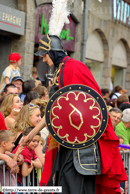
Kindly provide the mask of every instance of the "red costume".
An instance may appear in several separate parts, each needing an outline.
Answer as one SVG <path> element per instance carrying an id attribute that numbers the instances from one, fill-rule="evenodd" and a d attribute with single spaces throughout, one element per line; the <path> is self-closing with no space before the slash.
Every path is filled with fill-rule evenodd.
<path id="1" fill-rule="evenodd" d="M 110 118 L 109 118 L 106 130 L 98 141 L 100 149 L 101 161 L 102 175 L 97 175 L 96 178 L 96 194 L 115 194 L 120 193 L 120 182 L 123 182 L 127 180 L 127 176 L 124 167 L 120 153 L 118 148 L 119 142 L 118 138 L 114 132 Z M 101 91 L 92 74 L 88 68 L 81 62 L 73 59 L 72 58 L 65 62 L 64 64 L 61 68 L 59 75 L 58 81 L 59 83 L 59 88 L 69 85 L 74 84 L 80 84 L 85 85 L 90 87 L 96 91 L 102 96 Z M 46 153 L 45 161 L 45 164 L 41 180 L 41 185 L 47 184 L 50 175 L 49 174 L 46 178 L 46 174 L 48 174 L 48 169 L 52 169 L 53 164 L 52 161 L 54 158 L 56 154 L 54 154 L 54 150 L 52 150 Z M 49 160 L 46 164 L 47 158 L 49 158 Z M 66 56 L 63 60 L 63 63 L 66 58 Z M 60 84 L 63 83 L 62 85 Z M 50 165 L 51 162 L 51 167 Z"/>
<path id="2" fill-rule="evenodd" d="M 0 113 L 0 130 L 7 130 L 7 128 L 4 121 L 4 118 L 1 112 Z"/>

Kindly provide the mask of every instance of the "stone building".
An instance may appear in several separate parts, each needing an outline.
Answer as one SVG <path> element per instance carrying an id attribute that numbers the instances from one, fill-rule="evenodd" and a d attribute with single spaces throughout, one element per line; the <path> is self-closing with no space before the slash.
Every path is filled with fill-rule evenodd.
<path id="1" fill-rule="evenodd" d="M 83 49 L 85 49 L 85 64 L 89 67 L 93 74 L 96 80 L 101 88 L 110 88 L 110 83 L 112 80 L 113 86 L 118 85 L 122 86 L 128 90 L 128 95 L 130 92 L 130 83 L 129 85 L 130 77 L 130 31 L 129 27 L 130 23 L 129 9 L 130 11 L 129 1 L 120 0 L 90 0 L 70 0 L 69 3 L 71 13 L 70 17 L 71 25 L 67 26 L 67 24 L 64 28 L 61 36 L 63 41 L 64 46 L 70 56 L 78 60 L 82 60 Z M 25 80 L 29 78 L 32 73 L 32 67 L 37 64 L 38 59 L 34 57 L 34 53 L 38 47 L 38 39 L 45 35 L 47 31 L 51 10 L 51 6 L 52 0 L 11 0 L 7 1 L 1 0 L 0 4 L 13 8 L 17 10 L 25 13 L 25 22 L 24 33 L 23 35 L 5 31 L 0 26 L 0 54 L 1 58 L 0 65 L 0 74 L 3 70 L 8 64 L 8 56 L 10 52 L 19 52 L 23 56 L 22 60 L 22 64 L 20 68 L 21 74 Z M 84 24 L 84 12 L 86 7 L 86 3 L 90 3 L 87 8 L 88 13 L 87 16 L 88 18 L 86 27 Z M 85 45 L 83 48 L 84 33 L 84 29 L 85 30 L 86 40 Z"/>
<path id="2" fill-rule="evenodd" d="M 123 1 L 117 1 L 113 0 L 109 1 L 105 0 L 104 1 L 100 1 L 91 0 L 89 3 L 88 24 L 86 48 L 86 63 L 90 68 L 96 80 L 101 87 L 105 87 L 109 88 L 111 79 L 112 76 L 112 81 L 114 86 L 118 85 L 122 86 L 128 90 L 128 95 L 130 92 L 130 83 L 129 85 L 130 77 L 130 38 L 130 31 L 129 27 L 130 23 L 130 16 L 128 12 L 130 8 L 129 2 Z"/>

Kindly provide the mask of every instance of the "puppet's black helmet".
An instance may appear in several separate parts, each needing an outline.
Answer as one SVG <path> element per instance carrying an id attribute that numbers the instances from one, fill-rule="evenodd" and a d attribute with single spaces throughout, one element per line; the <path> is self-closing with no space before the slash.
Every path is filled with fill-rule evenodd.
<path id="1" fill-rule="evenodd" d="M 57 51 L 61 51 L 65 52 L 64 51 L 61 39 L 57 36 L 55 35 L 50 35 L 49 34 L 45 35 L 42 39 L 39 40 L 39 46 L 38 51 L 34 54 L 37 56 L 44 56 L 42 55 L 46 54 L 51 50 Z"/>

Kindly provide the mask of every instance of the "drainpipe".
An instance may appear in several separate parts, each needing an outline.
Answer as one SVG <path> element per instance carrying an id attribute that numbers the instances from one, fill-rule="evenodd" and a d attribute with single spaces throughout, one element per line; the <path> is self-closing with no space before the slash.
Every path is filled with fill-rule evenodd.
<path id="1" fill-rule="evenodd" d="M 86 48 L 87 34 L 88 19 L 88 10 L 89 0 L 84 0 L 84 10 L 83 25 L 84 29 L 83 30 L 83 36 L 82 49 L 82 53 L 81 60 L 85 65 L 86 52 Z"/>

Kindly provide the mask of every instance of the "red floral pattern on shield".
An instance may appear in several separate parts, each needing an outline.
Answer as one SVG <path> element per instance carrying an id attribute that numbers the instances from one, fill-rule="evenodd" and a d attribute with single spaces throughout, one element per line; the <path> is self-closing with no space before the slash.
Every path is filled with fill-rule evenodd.
<path id="1" fill-rule="evenodd" d="M 65 141 L 71 144 L 75 143 L 76 144 L 83 143 L 88 141 L 94 137 L 99 130 L 101 125 L 102 115 L 101 109 L 99 105 L 95 99 L 92 96 L 85 92 L 77 91 L 70 91 L 72 92 L 64 93 L 65 94 L 59 96 L 53 104 L 51 108 L 51 114 L 50 116 L 51 124 L 55 133 L 64 141 Z"/>

